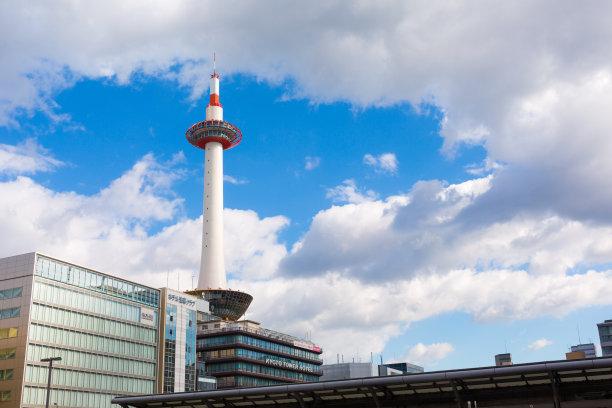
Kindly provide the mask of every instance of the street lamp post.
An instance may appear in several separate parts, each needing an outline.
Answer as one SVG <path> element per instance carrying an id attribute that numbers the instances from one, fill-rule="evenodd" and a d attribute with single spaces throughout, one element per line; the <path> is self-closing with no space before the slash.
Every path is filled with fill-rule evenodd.
<path id="1" fill-rule="evenodd" d="M 46 402 L 46 408 L 49 408 L 50 393 L 53 363 L 55 361 L 61 361 L 61 357 L 53 357 L 49 358 L 41 359 L 41 362 L 49 362 L 48 379 L 47 389 Z"/>

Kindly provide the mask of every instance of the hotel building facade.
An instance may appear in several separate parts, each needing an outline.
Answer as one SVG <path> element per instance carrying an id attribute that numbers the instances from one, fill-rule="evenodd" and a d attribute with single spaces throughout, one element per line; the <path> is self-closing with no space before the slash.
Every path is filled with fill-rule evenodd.
<path id="1" fill-rule="evenodd" d="M 217 378 L 217 389 L 224 389 L 319 381 L 319 377 L 323 374 L 322 369 L 321 348 L 309 341 L 260 327 L 259 323 L 247 320 L 235 321 L 222 320 L 199 323 L 197 338 L 197 360 L 205 362 L 206 374 Z"/>

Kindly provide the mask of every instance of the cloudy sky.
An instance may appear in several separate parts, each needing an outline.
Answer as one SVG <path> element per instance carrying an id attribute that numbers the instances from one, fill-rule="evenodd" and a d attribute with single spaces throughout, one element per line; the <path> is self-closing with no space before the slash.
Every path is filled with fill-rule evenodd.
<path id="1" fill-rule="evenodd" d="M 0 257 L 35 251 L 150 285 L 191 289 L 199 267 L 204 155 L 185 141 L 186 128 L 203 119 L 213 55 L 216 51 L 225 119 L 242 129 L 243 143 L 225 153 L 225 255 L 231 287 L 255 295 L 247 316 L 270 328 L 312 338 L 324 348 L 326 362 L 344 361 L 411 361 L 432 370 L 491 365 L 494 353 L 511 352 L 515 362 L 563 359 L 569 345 L 597 340 L 596 323 L 612 317 L 612 46 L 611 3 L 602 1 L 423 2 L 385 1 L 232 2 L 192 1 L 3 1 L 0 5 L 0 163 Z"/>

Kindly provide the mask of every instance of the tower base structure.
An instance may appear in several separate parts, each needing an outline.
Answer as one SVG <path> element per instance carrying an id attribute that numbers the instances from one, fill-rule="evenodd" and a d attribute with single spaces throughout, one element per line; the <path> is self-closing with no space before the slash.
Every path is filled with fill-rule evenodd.
<path id="1" fill-rule="evenodd" d="M 243 316 L 254 298 L 251 295 L 244 292 L 227 289 L 205 289 L 203 290 L 198 290 L 188 291 L 184 293 L 204 299 L 209 302 L 211 314 L 225 320 L 236 321 Z"/>

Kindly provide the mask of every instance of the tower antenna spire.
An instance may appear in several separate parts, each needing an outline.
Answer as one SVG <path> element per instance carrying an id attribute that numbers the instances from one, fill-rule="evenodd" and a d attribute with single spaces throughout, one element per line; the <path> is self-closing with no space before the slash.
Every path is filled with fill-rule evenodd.
<path id="1" fill-rule="evenodd" d="M 213 55 L 213 76 L 216 77 L 216 52 L 214 52 Z"/>

